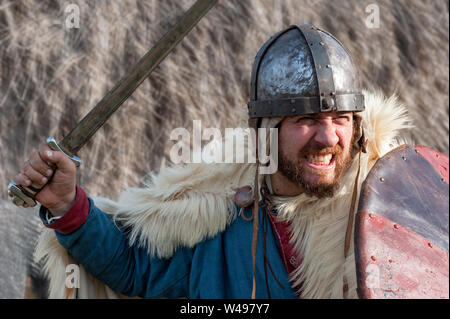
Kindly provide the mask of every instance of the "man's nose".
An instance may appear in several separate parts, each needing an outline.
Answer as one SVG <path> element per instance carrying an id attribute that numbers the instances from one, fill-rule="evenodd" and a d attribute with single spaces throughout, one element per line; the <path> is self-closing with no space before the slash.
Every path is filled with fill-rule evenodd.
<path id="1" fill-rule="evenodd" d="M 339 142 L 339 138 L 337 134 L 336 133 L 336 129 L 333 124 L 328 121 L 323 121 L 319 126 L 316 133 L 314 138 L 316 142 L 324 147 L 333 147 Z"/>

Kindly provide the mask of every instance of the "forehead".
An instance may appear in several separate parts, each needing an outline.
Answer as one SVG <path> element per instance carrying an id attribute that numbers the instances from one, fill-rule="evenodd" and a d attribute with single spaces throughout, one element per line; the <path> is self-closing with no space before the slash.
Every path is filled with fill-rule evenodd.
<path id="1" fill-rule="evenodd" d="M 299 116 L 304 116 L 318 118 L 336 117 L 341 116 L 348 115 L 352 115 L 353 113 L 354 112 L 345 111 L 342 111 L 338 112 L 325 112 L 309 114 L 301 115 Z"/>

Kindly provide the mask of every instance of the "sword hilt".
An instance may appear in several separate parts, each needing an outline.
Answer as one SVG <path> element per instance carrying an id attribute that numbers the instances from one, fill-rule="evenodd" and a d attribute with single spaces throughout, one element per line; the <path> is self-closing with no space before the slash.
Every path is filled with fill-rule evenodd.
<path id="1" fill-rule="evenodd" d="M 38 192 L 50 181 L 52 177 L 49 177 L 48 182 L 45 184 L 39 184 L 33 183 L 32 185 L 26 186 L 19 185 L 11 181 L 8 186 L 8 195 L 10 196 L 13 203 L 18 206 L 28 207 L 32 207 L 36 205 L 35 197 Z M 78 168 L 81 164 L 81 159 L 76 156 L 64 152 L 53 137 L 49 137 L 46 141 L 47 145 L 54 151 L 59 151 L 63 153 L 71 159 Z"/>

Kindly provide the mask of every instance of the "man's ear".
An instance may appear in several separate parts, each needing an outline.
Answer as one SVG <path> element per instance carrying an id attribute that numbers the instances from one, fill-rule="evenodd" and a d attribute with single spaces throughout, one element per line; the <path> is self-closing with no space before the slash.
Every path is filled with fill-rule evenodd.
<path id="1" fill-rule="evenodd" d="M 358 148 L 364 153 L 368 152 L 367 151 L 366 149 L 367 143 L 367 141 L 365 137 L 364 130 L 361 124 L 362 122 L 362 117 L 358 114 L 354 112 L 353 114 L 354 122 L 353 122 L 355 126 L 354 128 L 355 134 L 355 141 L 357 141 Z"/>

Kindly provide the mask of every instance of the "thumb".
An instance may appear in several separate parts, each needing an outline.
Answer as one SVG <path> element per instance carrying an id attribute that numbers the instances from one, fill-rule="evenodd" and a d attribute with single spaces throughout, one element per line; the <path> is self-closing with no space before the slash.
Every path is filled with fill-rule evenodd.
<path id="1" fill-rule="evenodd" d="M 44 160 L 48 161 L 50 163 L 54 164 L 60 170 L 64 172 L 71 172 L 75 170 L 75 165 L 70 158 L 63 153 L 59 151 L 53 151 L 49 149 L 45 151 L 44 152 Z"/>

